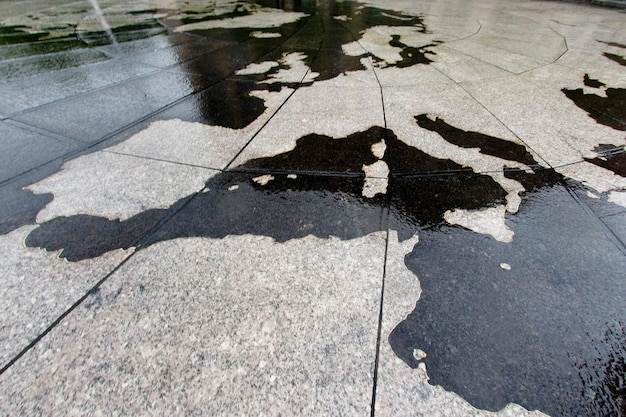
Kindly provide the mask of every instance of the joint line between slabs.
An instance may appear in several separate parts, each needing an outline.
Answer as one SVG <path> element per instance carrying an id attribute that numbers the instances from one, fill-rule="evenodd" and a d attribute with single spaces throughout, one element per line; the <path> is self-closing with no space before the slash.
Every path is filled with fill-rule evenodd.
<path id="1" fill-rule="evenodd" d="M 116 272 L 128 261 L 133 257 L 136 252 L 133 252 L 108 273 L 90 289 L 78 300 L 49 325 L 45 330 L 34 339 L 5 365 L 0 370 L 0 376 L 5 372 L 27 353 L 37 345 L 42 339 L 56 327 L 71 313 L 87 299 L 90 295 L 94 293 Z"/>
<path id="2" fill-rule="evenodd" d="M 386 231 L 385 248 L 383 269 L 380 298 L 378 321 L 376 343 L 376 348 L 372 386 L 372 392 L 370 408 L 370 416 L 374 417 L 375 415 L 376 400 L 378 380 L 378 372 L 380 356 L 380 350 L 382 335 L 382 329 L 384 306 L 385 284 L 390 234 L 389 227 L 389 208 L 385 207 L 383 215 L 385 219 L 386 226 Z"/>

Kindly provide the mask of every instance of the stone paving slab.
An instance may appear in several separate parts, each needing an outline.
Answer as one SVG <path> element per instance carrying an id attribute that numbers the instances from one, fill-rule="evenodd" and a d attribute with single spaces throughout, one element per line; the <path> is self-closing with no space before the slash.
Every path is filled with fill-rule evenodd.
<path id="1" fill-rule="evenodd" d="M 269 414 L 284 410 L 305 414 L 312 413 L 362 415 L 369 413 L 376 343 L 376 323 L 379 307 L 381 267 L 383 263 L 385 240 L 381 236 L 371 235 L 348 243 L 335 239 L 321 241 L 314 236 L 280 245 L 265 237 L 243 236 L 218 240 L 196 239 L 165 242 L 140 252 L 125 264 L 39 345 L 2 376 L 3 414 L 43 412 L 51 416 L 69 411 L 74 414 L 95 413 L 104 408 L 113 414 L 182 413 L 190 415 Z M 51 370 L 44 379 L 39 375 L 42 368 Z M 354 287 L 359 287 L 359 296 L 354 296 Z"/>
<path id="2" fill-rule="evenodd" d="M 79 145 L 71 140 L 48 137 L 5 122 L 0 122 L 0 136 L 2 143 L 1 145 L 3 150 L 0 162 L 0 183 L 35 168 L 53 158 L 61 156 L 79 148 Z"/>
<path id="3" fill-rule="evenodd" d="M 93 415 L 231 415 L 616 416 L 623 407 L 626 312 L 625 159 L 625 15 L 614 9 L 556 1 L 398 1 L 288 2 L 279 9 L 269 2 L 148 0 L 132 1 L 56 1 L 0 4 L 0 68 L 9 68 L 0 79 L 0 154 L 5 157 L 0 185 L 0 363 L 0 408 L 3 414 Z M 85 55 L 86 61 L 58 59 Z"/>
<path id="4" fill-rule="evenodd" d="M 92 143 L 170 104 L 191 94 L 198 89 L 193 76 L 187 76 L 169 73 L 158 73 L 100 90 L 89 95 L 85 95 L 40 107 L 28 113 L 15 116 L 14 119 L 83 142 Z M 58 114 L 72 114 L 72 118 L 68 120 L 59 120 Z M 153 85 L 162 85 L 164 88 L 152 89 Z"/>

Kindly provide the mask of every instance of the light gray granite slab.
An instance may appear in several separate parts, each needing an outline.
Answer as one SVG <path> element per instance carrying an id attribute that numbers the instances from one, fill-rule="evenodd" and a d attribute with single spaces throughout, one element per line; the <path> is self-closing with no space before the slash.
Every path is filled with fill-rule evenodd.
<path id="1" fill-rule="evenodd" d="M 385 243 L 384 235 L 378 233 L 349 241 L 308 237 L 279 244 L 266 237 L 242 236 L 214 240 L 202 238 L 168 241 L 138 252 L 80 306 L 0 378 L 0 408 L 7 414 L 43 412 L 48 415 L 84 414 L 143 414 L 229 415 L 240 414 L 271 415 L 370 415 L 370 410 Z"/>
<path id="2" fill-rule="evenodd" d="M 0 280 L 1 284 L 0 297 L 0 364 L 4 366 L 86 293 L 94 285 L 128 256 L 132 252 L 120 250 L 113 251 L 97 259 L 71 263 L 57 257 L 58 252 L 47 252 L 41 249 L 25 247 L 24 240 L 36 226 L 25 226 L 5 235 L 0 235 L 0 249 L 3 255 L 0 259 Z"/>

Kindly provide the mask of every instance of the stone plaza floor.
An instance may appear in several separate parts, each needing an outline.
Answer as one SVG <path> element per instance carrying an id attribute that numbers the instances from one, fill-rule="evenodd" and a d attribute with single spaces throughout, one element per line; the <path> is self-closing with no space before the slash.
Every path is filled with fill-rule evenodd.
<path id="1" fill-rule="evenodd" d="M 136 415 L 393 416 L 626 416 L 626 10 L 587 4 L 536 0 L 211 0 L 25 0 L 0 2 L 0 414 L 10 416 Z"/>

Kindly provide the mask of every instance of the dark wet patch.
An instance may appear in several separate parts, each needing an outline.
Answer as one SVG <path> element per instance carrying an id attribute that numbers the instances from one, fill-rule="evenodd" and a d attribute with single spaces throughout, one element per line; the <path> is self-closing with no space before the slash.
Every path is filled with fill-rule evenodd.
<path id="1" fill-rule="evenodd" d="M 598 416 L 626 416 L 626 334 L 624 327 L 616 324 L 607 329 L 603 338 L 596 349 L 597 355 L 588 363 L 583 362 L 578 364 L 584 392 L 602 393 L 590 399 L 589 409 L 597 411 Z"/>
<path id="2" fill-rule="evenodd" d="M 256 83 L 230 80 L 224 80 L 211 87 L 198 96 L 198 102 L 197 109 L 203 118 L 203 122 L 212 125 L 218 125 L 235 129 L 241 129 L 253 122 L 260 115 L 266 110 L 264 100 L 250 95 L 251 91 L 258 90 Z"/>
<path id="3" fill-rule="evenodd" d="M 7 45 L 0 47 L 0 59 L 11 59 L 25 57 L 29 56 L 63 52 L 86 47 L 86 43 L 83 42 L 74 38 L 69 38 L 67 39 L 54 40 L 35 42 L 23 43 Z"/>
<path id="4" fill-rule="evenodd" d="M 409 16 L 393 11 L 364 6 L 356 2 L 333 3 L 327 7 L 319 7 L 315 15 L 278 27 L 195 30 L 190 32 L 213 41 L 228 42 L 230 46 L 218 49 L 184 64 L 186 70 L 207 79 L 207 85 L 227 76 L 236 79 L 253 80 L 258 83 L 256 87 L 249 90 L 265 90 L 278 91 L 282 88 L 296 88 L 312 84 L 284 83 L 270 78 L 281 69 L 289 69 L 284 63 L 263 74 L 233 76 L 236 71 L 244 68 L 251 63 L 270 60 L 278 62 L 284 53 L 303 53 L 305 62 L 317 76 L 316 81 L 328 80 L 349 72 L 367 70 L 360 61 L 369 54 L 357 56 L 346 55 L 342 46 L 357 40 L 357 36 L 370 27 L 381 25 L 396 27 L 404 26 L 413 27 L 419 32 L 427 32 L 421 17 Z M 248 100 L 238 92 L 236 97 L 230 95 L 216 96 L 209 103 L 201 104 L 203 116 L 209 123 L 238 128 L 244 127 L 261 115 L 265 107 L 257 104 L 258 99 L 251 96 Z M 401 43 L 398 37 L 393 40 L 400 49 L 403 60 L 393 65 L 404 67 L 431 62 L 425 55 L 433 52 L 426 49 L 436 45 L 436 43 L 418 48 L 409 47 Z M 219 105 L 217 97 L 222 97 L 225 102 L 239 101 L 242 105 L 242 109 L 256 109 L 246 117 L 240 122 L 234 123 L 234 117 L 226 117 L 222 122 L 219 117 L 224 114 Z M 281 34 L 276 38 L 253 38 L 251 34 L 259 31 L 267 31 Z M 333 17 L 347 15 L 352 18 L 347 21 L 338 21 Z M 305 4 L 299 4 L 295 9 L 313 10 Z M 205 17 L 212 20 L 218 16 Z M 370 57 L 376 61 L 378 57 Z"/>
<path id="5" fill-rule="evenodd" d="M 425 129 L 436 132 L 447 141 L 457 146 L 465 148 L 478 148 L 481 153 L 492 156 L 511 161 L 515 161 L 526 165 L 530 167 L 537 165 L 537 161 L 533 157 L 528 151 L 525 146 L 477 132 L 464 131 L 448 124 L 443 120 L 437 117 L 434 121 L 425 114 L 415 116 L 418 125 Z"/>
<path id="6" fill-rule="evenodd" d="M 605 86 L 607 85 L 605 84 L 600 81 L 595 79 L 591 79 L 588 74 L 584 74 L 584 85 L 590 87 L 595 88 L 599 88 Z"/>
<path id="7" fill-rule="evenodd" d="M 402 68 L 408 67 L 419 64 L 428 64 L 432 62 L 425 54 L 436 54 L 426 48 L 437 46 L 437 43 L 428 44 L 421 47 L 410 47 L 400 41 L 401 35 L 392 35 L 392 39 L 389 43 L 390 46 L 402 49 L 400 53 L 402 60 L 390 65 L 391 66 Z"/>
<path id="8" fill-rule="evenodd" d="M 35 194 L 14 184 L 9 184 L 0 188 L 0 235 L 7 234 L 25 225 L 36 223 L 36 216 L 43 208 L 53 200 L 53 195 L 49 193 L 45 194 Z"/>
<path id="9" fill-rule="evenodd" d="M 200 17 L 185 17 L 181 19 L 181 23 L 186 24 L 208 21 L 216 20 L 229 19 L 246 16 L 253 14 L 254 13 L 244 7 L 244 4 L 237 4 L 232 12 L 225 13 L 216 15 L 212 14 Z"/>
<path id="10" fill-rule="evenodd" d="M 604 56 L 619 64 L 623 66 L 626 66 L 626 58 L 625 58 L 622 56 L 615 54 L 606 52 L 602 54 L 604 55 Z"/>
<path id="11" fill-rule="evenodd" d="M 422 292 L 413 312 L 392 331 L 388 339 L 395 353 L 414 369 L 421 362 L 425 363 L 431 383 L 457 393 L 476 407 L 492 411 L 500 410 L 512 402 L 531 410 L 539 410 L 553 416 L 618 416 L 624 399 L 623 382 L 619 375 L 626 349 L 622 341 L 608 345 L 600 343 L 608 326 L 623 326 L 626 320 L 623 297 L 626 287 L 623 275 L 626 265 L 624 256 L 588 216 L 562 185 L 539 189 L 525 198 L 518 214 L 508 216 L 507 224 L 516 234 L 512 243 L 500 243 L 490 237 L 453 227 L 444 227 L 435 232 L 424 230 L 419 231 L 420 242 L 405 258 L 406 266 L 419 277 Z M 419 348 L 428 356 L 418 360 L 413 354 Z M 500 267 L 501 262 L 510 264 L 510 271 Z"/>
<path id="12" fill-rule="evenodd" d="M 580 108 L 588 112 L 589 116 L 593 118 L 599 123 L 606 125 L 618 130 L 626 130 L 626 89 L 620 88 L 606 88 L 606 98 L 595 94 L 585 94 L 582 88 L 573 90 L 567 89 L 562 89 L 562 92 L 576 104 Z"/>
<path id="13" fill-rule="evenodd" d="M 31 32 L 29 27 L 22 25 L 12 25 L 10 26 L 0 26 L 0 45 L 32 42 L 37 41 L 49 35 L 49 32 L 41 31 Z"/>
<path id="14" fill-rule="evenodd" d="M 59 256 L 73 262 L 84 259 L 98 257 L 109 251 L 116 249 L 127 249 L 135 245 L 141 237 L 145 234 L 166 214 L 167 210 L 149 210 L 126 221 L 114 220 L 99 217 L 84 215 L 79 215 L 68 217 L 58 217 L 46 223 L 48 227 L 35 229 L 25 240 L 26 246 L 42 247 L 49 251 L 61 250 Z M 64 241 L 62 245 L 58 245 L 57 233 L 64 233 L 66 237 L 73 237 Z"/>
<path id="15" fill-rule="evenodd" d="M 151 8 L 149 9 L 134 10 L 127 12 L 131 15 L 152 14 L 154 14 L 158 12 L 158 10 L 153 8 Z"/>
<path id="16" fill-rule="evenodd" d="M 398 140 L 392 131 L 378 127 L 343 138 L 309 135 L 298 140 L 294 150 L 272 157 L 255 159 L 213 178 L 206 183 L 207 191 L 196 196 L 154 236 L 142 244 L 148 245 L 159 241 L 182 237 L 203 236 L 215 238 L 238 234 L 255 234 L 269 236 L 280 242 L 310 235 L 321 237 L 336 236 L 342 239 L 351 239 L 382 229 L 382 210 L 389 202 L 389 194 L 366 198 L 361 195 L 365 182 L 363 167 L 377 161 L 371 150 L 372 145 L 384 139 L 387 149 L 383 158 L 390 170 L 391 201 L 396 213 L 402 213 L 407 224 L 435 229 L 444 223 L 443 216 L 447 210 L 458 208 L 474 209 L 503 203 L 506 193 L 491 177 L 478 174 L 451 161 L 435 158 Z M 41 225 L 30 236 L 26 244 L 53 250 L 64 249 L 62 256 L 72 260 L 83 259 L 115 248 L 131 246 L 146 228 L 142 226 L 163 215 L 163 210 L 151 210 L 123 222 L 84 215 L 58 219 Z M 275 178 L 264 185 L 257 183 L 254 178 L 270 174 Z M 96 238 L 81 238 L 82 223 L 85 230 L 95 230 Z M 182 207 L 188 199 L 182 199 L 172 210 Z M 436 175 L 451 171 L 455 175 Z"/>
<path id="17" fill-rule="evenodd" d="M 585 158 L 586 161 L 607 169 L 621 176 L 626 177 L 626 149 L 623 147 L 616 147 L 612 145 L 602 145 L 593 150 L 600 155 L 596 158 Z"/>
<path id="18" fill-rule="evenodd" d="M 319 79 L 323 80 L 334 77 L 342 73 L 365 69 L 359 61 L 363 58 L 369 56 L 376 62 L 383 62 L 381 58 L 368 54 L 354 57 L 346 56 L 340 46 L 356 41 L 360 35 L 370 28 L 378 26 L 397 27 L 411 27 L 420 33 L 427 33 L 427 29 L 421 17 L 403 14 L 395 11 L 366 6 L 357 2 L 343 2 L 334 4 L 325 13 L 324 25 L 328 28 L 320 51 L 337 49 L 336 56 L 330 57 L 326 56 L 316 57 L 313 63 L 313 70 L 321 74 Z M 401 48 L 401 61 L 389 65 L 403 68 L 421 64 L 428 64 L 432 62 L 425 54 L 434 54 L 434 52 L 426 49 L 440 44 L 438 42 L 420 47 L 412 47 L 400 42 L 400 35 L 393 35 L 389 43 L 392 47 Z M 346 62 L 343 69 L 329 72 L 323 67 L 325 63 L 334 62 Z M 343 21 L 335 20 L 336 16 L 347 16 L 348 20 Z"/>
<path id="19" fill-rule="evenodd" d="M 598 42 L 611 46 L 626 49 L 626 45 L 620 43 L 614 42 L 598 41 Z"/>

